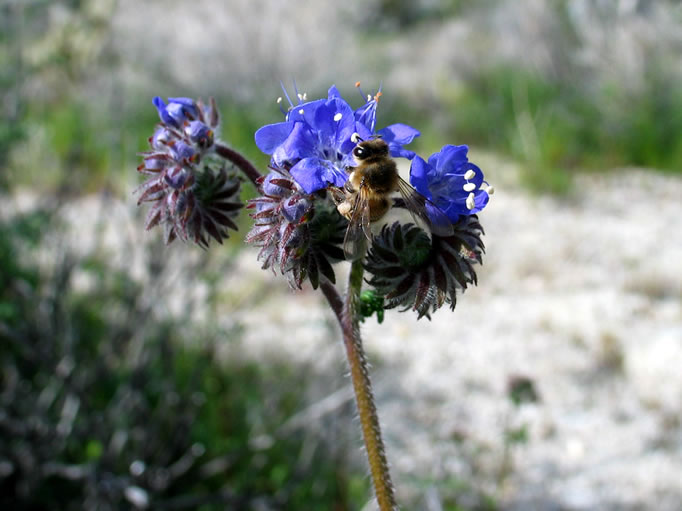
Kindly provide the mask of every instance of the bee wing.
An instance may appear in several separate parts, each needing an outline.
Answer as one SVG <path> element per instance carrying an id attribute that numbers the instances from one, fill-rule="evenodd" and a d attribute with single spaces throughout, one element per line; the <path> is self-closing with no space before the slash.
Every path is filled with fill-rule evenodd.
<path id="1" fill-rule="evenodd" d="M 400 194 L 405 203 L 407 208 L 417 224 L 417 218 L 421 218 L 429 227 L 432 233 L 444 237 L 451 236 L 453 232 L 452 222 L 445 213 L 428 199 L 418 192 L 406 181 L 399 177 L 398 186 Z"/>
<path id="2" fill-rule="evenodd" d="M 356 260 L 364 255 L 367 247 L 367 242 L 372 239 L 370 227 L 370 213 L 368 195 L 363 187 L 355 195 L 351 216 L 344 240 L 343 247 L 347 260 Z"/>

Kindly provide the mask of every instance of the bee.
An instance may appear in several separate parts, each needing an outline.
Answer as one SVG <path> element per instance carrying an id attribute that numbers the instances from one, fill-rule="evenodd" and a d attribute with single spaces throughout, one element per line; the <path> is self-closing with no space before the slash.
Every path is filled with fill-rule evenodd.
<path id="1" fill-rule="evenodd" d="M 453 234 L 452 223 L 445 213 L 413 188 L 399 175 L 395 161 L 389 157 L 389 145 L 382 139 L 378 137 L 363 141 L 355 135 L 356 140 L 361 140 L 351 152 L 358 166 L 348 168 L 350 173 L 343 190 L 339 188 L 331 188 L 332 195 L 337 203 L 338 212 L 350 221 L 345 235 L 343 247 L 347 260 L 354 260 L 365 255 L 368 243 L 372 238 L 370 224 L 382 218 L 394 204 L 394 200 L 390 195 L 398 191 L 405 206 L 411 214 L 416 224 L 418 218 L 425 222 L 432 232 L 440 236 L 448 236 Z"/>

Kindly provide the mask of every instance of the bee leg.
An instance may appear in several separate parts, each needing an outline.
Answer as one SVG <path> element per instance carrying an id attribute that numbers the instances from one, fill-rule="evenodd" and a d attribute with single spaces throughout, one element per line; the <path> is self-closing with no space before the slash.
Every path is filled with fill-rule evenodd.
<path id="1" fill-rule="evenodd" d="M 344 188 L 347 192 L 352 193 L 356 192 L 356 191 L 353 186 L 352 182 L 355 174 L 353 171 L 349 176 L 344 186 Z"/>

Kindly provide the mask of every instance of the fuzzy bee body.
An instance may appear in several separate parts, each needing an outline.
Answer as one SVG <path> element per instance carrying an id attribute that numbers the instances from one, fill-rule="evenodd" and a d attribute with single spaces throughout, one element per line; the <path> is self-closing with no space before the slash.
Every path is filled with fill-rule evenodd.
<path id="1" fill-rule="evenodd" d="M 358 165 L 352 169 L 342 193 L 338 188 L 331 193 L 336 199 L 338 212 L 350 221 L 344 240 L 344 249 L 347 259 L 353 260 L 363 256 L 367 248 L 367 244 L 372 238 L 370 223 L 380 220 L 393 206 L 392 193 L 399 192 L 407 208 L 415 220 L 419 218 L 426 222 L 432 232 L 442 236 L 450 235 L 453 231 L 451 222 L 447 216 L 400 177 L 395 161 L 390 158 L 388 144 L 379 137 L 360 142 L 354 149 L 353 155 Z M 429 214 L 425 211 L 428 204 Z"/>

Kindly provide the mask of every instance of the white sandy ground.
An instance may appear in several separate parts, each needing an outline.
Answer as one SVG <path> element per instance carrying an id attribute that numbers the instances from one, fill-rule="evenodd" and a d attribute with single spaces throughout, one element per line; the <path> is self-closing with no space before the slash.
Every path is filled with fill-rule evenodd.
<path id="1" fill-rule="evenodd" d="M 648 509 L 680 511 L 682 499 L 682 181 L 636 170 L 578 178 L 575 199 L 533 198 L 516 186 L 509 170 L 487 172 L 497 191 L 488 207 L 480 216 L 486 231 L 487 254 L 479 274 L 479 287 L 467 290 L 454 311 L 440 310 L 429 323 L 410 313 L 390 313 L 382 326 L 371 320 L 362 330 L 370 360 L 380 361 L 374 376 L 390 462 L 399 488 L 416 478 L 440 480 L 459 477 L 494 495 L 504 510 L 623 510 Z M 261 309 L 244 318 L 250 349 L 281 350 L 294 357 L 320 359 L 320 344 L 327 346 L 323 315 L 314 296 L 289 297 L 284 311 L 281 300 L 273 297 L 271 321 L 264 325 Z M 514 410 L 505 396 L 508 377 L 520 374 L 534 379 L 542 401 Z M 527 425 L 530 440 L 513 450 L 507 477 L 503 477 L 504 429 Z M 495 161 L 483 162 L 482 167 L 495 169 Z M 425 490 L 412 487 L 406 493 Z"/>
<path id="2" fill-rule="evenodd" d="M 378 407 L 399 498 L 406 500 L 419 495 L 427 511 L 441 510 L 440 499 L 457 481 L 493 496 L 502 510 L 644 510 L 679 511 L 682 507 L 682 180 L 634 169 L 578 178 L 574 198 L 533 197 L 518 186 L 514 169 L 491 157 L 476 158 L 497 190 L 488 208 L 479 216 L 486 230 L 486 255 L 479 273 L 479 285 L 462 295 L 455 311 L 439 310 L 430 321 L 416 321 L 415 314 L 389 312 L 383 325 L 368 320 L 362 329 L 378 400 Z M 243 343 L 226 347 L 226 356 L 286 358 L 315 364 L 321 372 L 330 374 L 324 396 L 351 384 L 343 375 L 343 351 L 331 316 L 318 292 L 289 292 L 283 279 L 261 271 L 252 248 L 241 252 L 232 271 L 224 277 L 225 298 L 219 312 L 226 326 L 244 326 Z M 97 244 L 141 279 L 145 250 L 121 250 L 120 238 L 140 232 L 128 204 L 116 204 L 109 216 L 113 223 L 97 224 L 98 238 L 87 227 L 63 239 L 85 253 Z M 508 378 L 518 374 L 534 379 L 541 401 L 514 409 L 505 395 Z M 65 215 L 95 227 L 97 198 L 74 204 Z M 504 430 L 526 425 L 529 441 L 511 449 L 505 459 Z M 178 279 L 178 309 L 191 293 L 201 300 L 206 287 Z M 195 248 L 176 244 L 168 251 L 180 260 Z M 313 420 L 325 413 L 324 406 L 311 409 Z M 337 404 L 349 396 L 341 390 Z"/>

